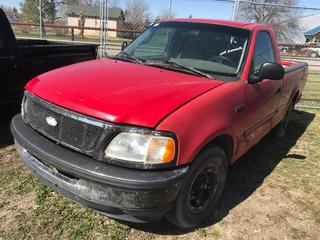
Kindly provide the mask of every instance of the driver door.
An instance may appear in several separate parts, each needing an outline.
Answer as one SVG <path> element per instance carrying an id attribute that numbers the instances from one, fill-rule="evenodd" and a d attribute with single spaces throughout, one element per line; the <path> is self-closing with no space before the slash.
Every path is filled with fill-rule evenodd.
<path id="1" fill-rule="evenodd" d="M 264 79 L 261 81 L 253 84 L 248 82 L 245 86 L 245 97 L 247 118 L 246 121 L 246 129 L 244 133 L 245 143 L 250 147 L 257 142 L 271 130 L 272 126 L 272 118 L 277 114 L 280 98 L 280 94 L 282 81 L 276 81 L 268 79 Z M 255 49 L 253 59 L 251 66 L 251 75 L 256 73 L 265 62 L 276 62 L 276 59 L 273 41 L 268 31 L 263 30 L 257 33 Z"/>

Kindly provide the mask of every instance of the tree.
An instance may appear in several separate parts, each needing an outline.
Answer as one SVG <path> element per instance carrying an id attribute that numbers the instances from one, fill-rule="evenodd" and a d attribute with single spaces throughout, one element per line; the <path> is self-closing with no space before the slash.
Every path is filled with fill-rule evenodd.
<path id="1" fill-rule="evenodd" d="M 9 20 L 9 21 L 14 22 L 12 21 L 17 21 L 20 15 L 15 7 L 12 8 L 10 7 L 5 6 L 1 4 L 0 7 L 6 14 Z"/>
<path id="2" fill-rule="evenodd" d="M 40 22 L 39 1 L 40 0 L 26 0 L 20 4 L 21 8 L 22 16 L 25 21 L 28 21 L 34 23 L 38 23 Z M 59 2 L 54 0 L 42 0 L 42 16 L 43 20 L 50 21 L 48 22 L 53 23 L 56 19 L 56 15 L 57 11 L 56 8 L 58 3 L 59 5 Z"/>
<path id="3" fill-rule="evenodd" d="M 57 11 L 56 8 L 56 4 L 54 0 L 48 0 L 44 2 L 43 7 L 43 18 L 49 22 L 53 24 L 56 19 L 56 15 Z"/>
<path id="4" fill-rule="evenodd" d="M 299 27 L 295 20 L 302 14 L 299 9 L 295 8 L 280 6 L 278 5 L 282 4 L 296 6 L 299 0 L 252 0 L 252 3 L 244 2 L 240 3 L 239 11 L 237 19 L 256 23 L 265 24 L 272 26 L 278 40 L 282 41 L 291 42 L 290 37 L 293 32 L 299 30 Z"/>
<path id="5" fill-rule="evenodd" d="M 127 8 L 125 12 L 126 20 L 126 22 L 130 24 L 134 29 L 135 30 L 143 30 L 144 28 L 144 24 L 148 18 L 149 14 L 149 7 L 145 0 L 127 0 L 126 2 L 126 6 Z"/>
<path id="6" fill-rule="evenodd" d="M 170 19 L 175 18 L 177 14 L 176 12 L 172 10 L 170 13 L 170 10 L 167 8 L 163 9 L 162 9 L 159 14 L 156 18 L 159 19 Z"/>
<path id="7" fill-rule="evenodd" d="M 33 23 L 39 23 L 39 1 L 37 0 L 25 0 L 24 2 L 20 4 L 21 6 L 21 8 L 22 16 L 25 21 L 29 21 Z"/>

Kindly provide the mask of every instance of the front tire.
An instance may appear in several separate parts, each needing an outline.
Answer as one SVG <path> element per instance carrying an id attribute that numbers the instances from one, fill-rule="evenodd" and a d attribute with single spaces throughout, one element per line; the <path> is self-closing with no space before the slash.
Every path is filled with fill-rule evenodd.
<path id="1" fill-rule="evenodd" d="M 222 193 L 226 179 L 228 167 L 228 161 L 225 153 L 221 148 L 215 147 L 204 149 L 197 157 L 196 157 L 191 165 L 190 173 L 183 185 L 177 198 L 174 206 L 167 218 L 172 223 L 178 227 L 184 229 L 193 227 L 200 224 L 202 222 L 212 213 Z"/>

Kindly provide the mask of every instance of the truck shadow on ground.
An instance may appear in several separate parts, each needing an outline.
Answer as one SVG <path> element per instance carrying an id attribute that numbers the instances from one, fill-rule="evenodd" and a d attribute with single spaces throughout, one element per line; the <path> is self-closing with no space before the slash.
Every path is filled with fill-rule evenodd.
<path id="1" fill-rule="evenodd" d="M 10 122 L 14 115 L 16 115 L 20 110 L 20 104 L 13 104 L 9 105 L 3 105 L 1 106 L 0 123 L 0 149 L 10 145 L 14 143 L 13 138 L 10 131 Z"/>
<path id="2" fill-rule="evenodd" d="M 229 214 L 229 211 L 248 198 L 260 187 L 264 180 L 276 167 L 280 163 L 282 159 L 290 157 L 295 159 L 298 161 L 302 161 L 307 157 L 302 155 L 292 154 L 288 155 L 289 151 L 297 142 L 314 118 L 315 114 L 302 111 L 295 111 L 293 119 L 288 127 L 288 133 L 283 139 L 276 139 L 270 134 L 268 135 L 258 144 L 242 157 L 233 165 L 229 169 L 228 177 L 225 189 L 216 209 L 211 218 L 199 227 L 208 227 L 220 221 Z M 172 225 L 166 220 L 161 220 L 160 222 L 148 224 L 129 224 L 129 226 L 142 231 L 165 235 L 178 235 L 187 233 L 195 230 L 196 229 L 181 230 Z"/>

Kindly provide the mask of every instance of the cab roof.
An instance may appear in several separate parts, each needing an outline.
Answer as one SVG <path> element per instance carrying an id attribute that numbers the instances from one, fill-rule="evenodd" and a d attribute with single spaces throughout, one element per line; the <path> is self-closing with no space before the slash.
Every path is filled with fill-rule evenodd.
<path id="1" fill-rule="evenodd" d="M 264 25 L 258 24 L 245 22 L 241 22 L 225 20 L 210 19 L 198 18 L 175 18 L 173 19 L 161 19 L 161 22 L 188 22 L 205 23 L 221 25 L 225 25 L 227 26 L 245 28 L 251 30 L 257 26 L 266 26 Z"/>

